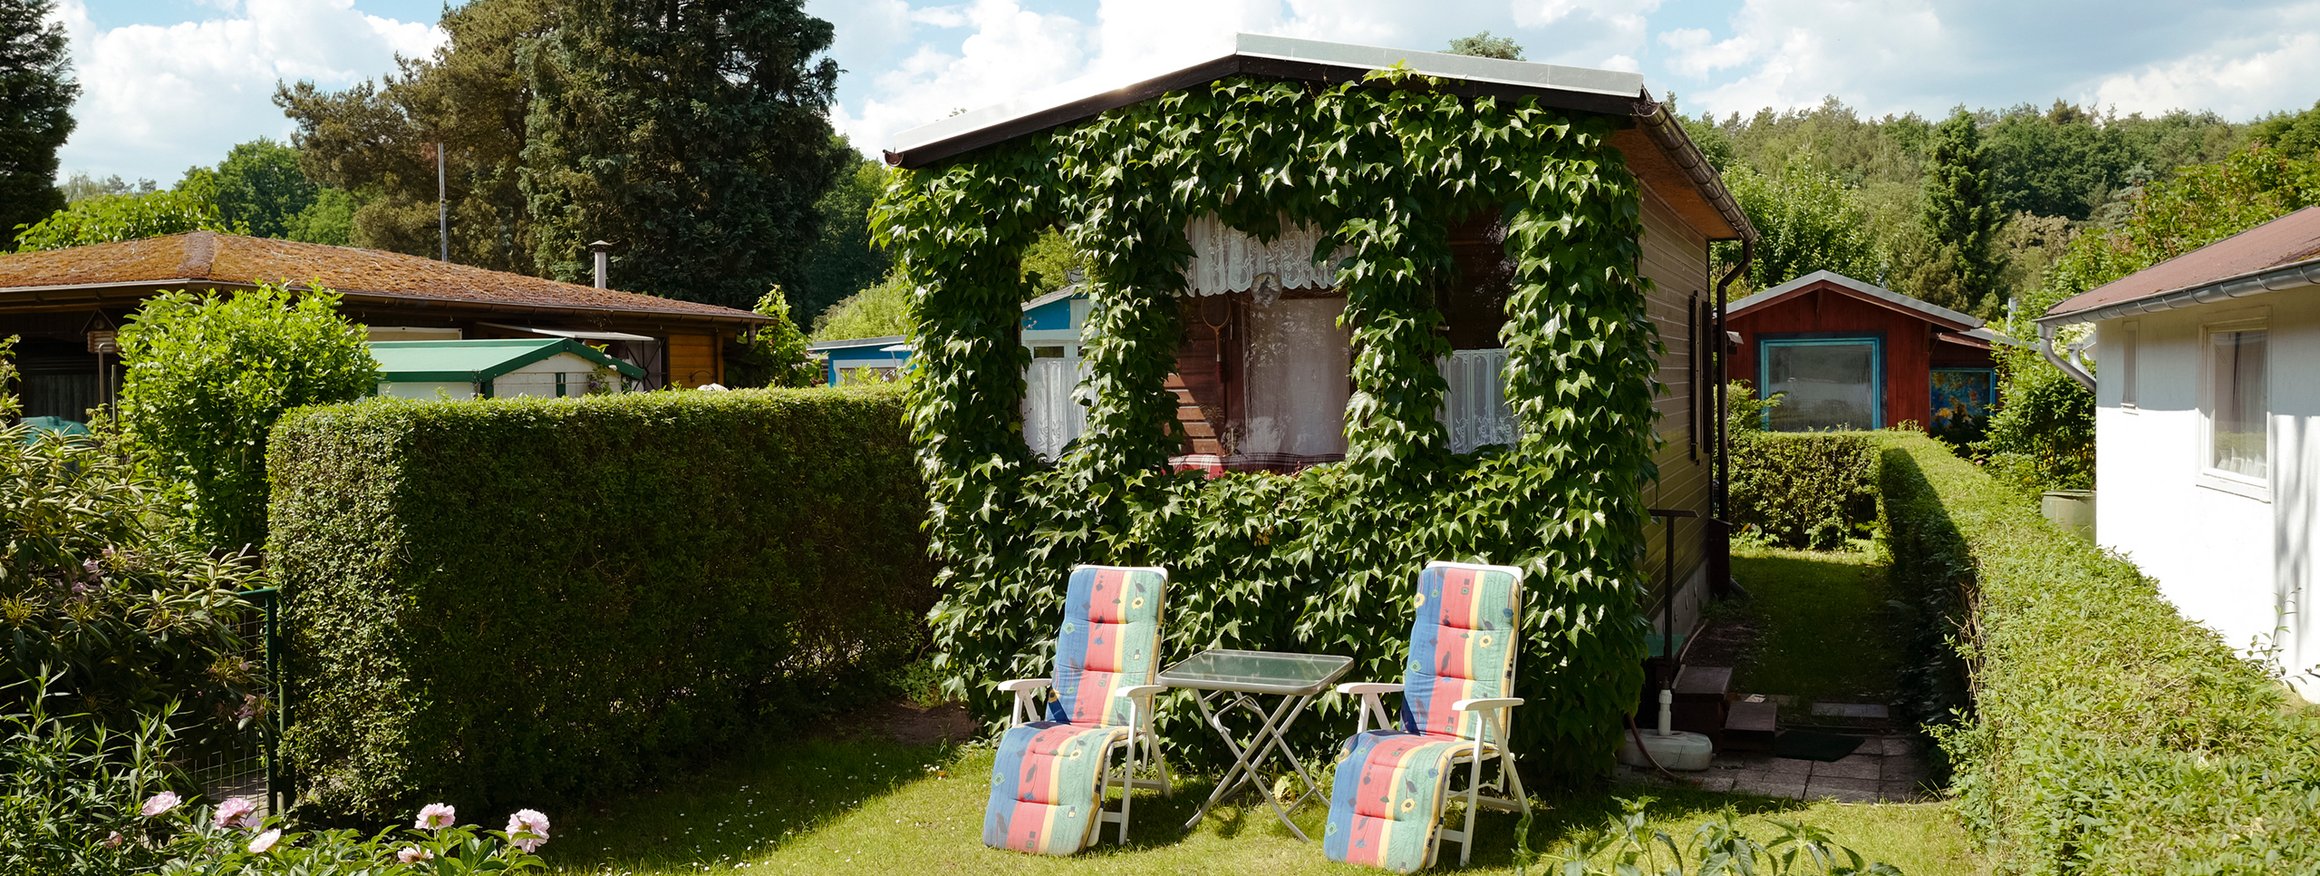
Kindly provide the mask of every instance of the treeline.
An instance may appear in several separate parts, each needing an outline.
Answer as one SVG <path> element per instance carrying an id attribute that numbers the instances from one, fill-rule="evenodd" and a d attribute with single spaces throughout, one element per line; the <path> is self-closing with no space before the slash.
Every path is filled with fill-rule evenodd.
<path id="1" fill-rule="evenodd" d="M 2189 166 L 2212 165 L 2253 147 L 2309 155 L 2320 141 L 2320 109 L 2236 124 L 2211 112 L 2176 111 L 2156 116 L 2107 112 L 2059 101 L 2044 109 L 2026 104 L 2004 109 L 1964 110 L 1938 122 L 1915 114 L 1866 117 L 1832 97 L 1810 109 L 1685 118 L 1685 128 L 1725 178 L 1764 237 L 1748 276 L 1751 287 L 1770 286 L 1815 270 L 1834 270 L 1959 310 L 1995 318 L 2042 286 L 2049 268 L 2077 236 L 2090 229 L 2115 229 L 2130 218 L 2144 191 Z"/>

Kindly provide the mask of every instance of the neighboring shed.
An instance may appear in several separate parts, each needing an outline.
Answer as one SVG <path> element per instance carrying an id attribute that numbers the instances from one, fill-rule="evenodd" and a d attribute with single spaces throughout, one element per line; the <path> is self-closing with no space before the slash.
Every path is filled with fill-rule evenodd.
<path id="1" fill-rule="evenodd" d="M 2309 698 L 2320 693 L 2320 584 L 2320 379 L 2320 232 L 2320 207 L 2307 208 L 2065 300 L 2038 319 L 2047 354 L 2095 392 L 2096 541 L 2131 558 L 2186 615 L 2217 630 L 2228 645 L 2248 647 Z M 2073 324 L 2092 324 L 2099 370 L 2092 375 L 2050 349 L 2055 333 Z"/>
<path id="2" fill-rule="evenodd" d="M 1941 437 L 1977 437 L 1994 396 L 1993 343 L 2003 341 L 1977 318 L 1833 272 L 1817 271 L 1729 304 L 1726 324 L 1739 338 L 1731 378 L 1749 381 L 1759 397 L 1782 396 L 1781 402 L 1768 415 L 1767 427 L 1779 431 L 1887 427 L 1913 422 Z"/>
<path id="3" fill-rule="evenodd" d="M 109 339 L 146 298 L 167 290 L 232 292 L 266 283 L 326 287 L 340 293 L 342 313 L 367 327 L 374 341 L 479 338 L 567 338 L 603 343 L 612 355 L 642 368 L 644 387 L 693 386 L 723 381 L 725 343 L 767 319 L 749 311 L 494 271 L 397 253 L 205 232 L 0 256 L 0 337 L 17 334 L 26 416 L 53 415 L 79 420 L 90 407 L 110 403 L 120 381 Z"/>
<path id="4" fill-rule="evenodd" d="M 836 386 L 848 379 L 858 379 L 867 374 L 882 380 L 894 380 L 904 371 L 912 349 L 903 335 L 815 342 L 808 345 L 808 354 L 822 360 L 826 385 Z"/>
<path id="5" fill-rule="evenodd" d="M 494 339 L 371 342 L 370 353 L 381 364 L 377 395 L 404 398 L 449 398 L 566 397 L 592 393 L 625 391 L 636 386 L 646 375 L 642 369 L 572 339 Z"/>

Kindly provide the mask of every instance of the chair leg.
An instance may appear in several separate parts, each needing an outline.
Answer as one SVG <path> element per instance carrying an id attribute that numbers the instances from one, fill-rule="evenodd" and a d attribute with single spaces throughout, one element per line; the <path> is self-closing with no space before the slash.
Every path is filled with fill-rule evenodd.
<path id="1" fill-rule="evenodd" d="M 1126 761 L 1122 785 L 1122 795 L 1117 843 L 1124 846 L 1129 825 L 1130 815 L 1135 788 L 1135 775 L 1137 763 L 1137 741 L 1133 733 L 1126 741 L 1124 757 Z"/>
<path id="2" fill-rule="evenodd" d="M 1484 759 L 1478 744 L 1470 761 L 1468 786 L 1466 796 L 1466 808 L 1464 820 L 1464 827 L 1461 833 L 1461 854 L 1460 867 L 1468 866 L 1475 839 L 1474 835 L 1480 787 L 1480 765 Z"/>

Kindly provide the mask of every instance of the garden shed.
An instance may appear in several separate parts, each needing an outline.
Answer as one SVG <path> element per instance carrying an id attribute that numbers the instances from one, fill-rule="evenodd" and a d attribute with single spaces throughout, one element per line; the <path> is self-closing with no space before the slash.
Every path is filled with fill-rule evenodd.
<path id="1" fill-rule="evenodd" d="M 1605 770 L 1640 686 L 1648 607 L 1672 596 L 1687 627 L 1723 548 L 1715 490 L 1720 285 L 1709 274 L 1709 242 L 1754 236 L 1714 172 L 1635 74 L 1241 34 L 1209 59 L 955 116 L 899 136 L 886 157 L 903 170 L 873 217 L 913 286 L 912 423 L 929 481 L 932 537 L 945 568 L 934 632 L 978 707 L 995 703 L 987 682 L 1040 671 L 1043 629 L 1022 620 L 1055 611 L 1061 572 L 1075 562 L 1168 566 L 1172 642 L 1352 654 L 1365 672 L 1398 671 L 1412 578 L 1429 558 L 1524 564 L 1532 577 L 1521 688 L 1539 708 L 1516 729 L 1530 766 L 1554 777 Z M 1050 228 L 1093 258 L 1074 391 L 1086 431 L 1052 457 L 1031 448 L 1023 415 L 1034 351 L 1024 342 L 1022 254 Z M 1664 540 L 1651 508 L 1694 513 Z"/>
<path id="2" fill-rule="evenodd" d="M 1993 344 L 2007 342 L 1977 318 L 1835 272 L 1817 271 L 1730 303 L 1725 320 L 1738 339 L 1731 378 L 1749 381 L 1759 397 L 1782 396 L 1782 402 L 1767 413 L 1766 427 L 1778 431 L 1880 428 L 1915 422 L 1937 436 L 1979 437 L 1994 395 Z"/>
<path id="3" fill-rule="evenodd" d="M 376 395 L 403 398 L 441 398 L 569 397 L 593 393 L 627 391 L 646 376 L 643 369 L 573 339 L 492 339 L 478 340 L 386 341 L 369 343 L 370 354 L 381 364 Z"/>

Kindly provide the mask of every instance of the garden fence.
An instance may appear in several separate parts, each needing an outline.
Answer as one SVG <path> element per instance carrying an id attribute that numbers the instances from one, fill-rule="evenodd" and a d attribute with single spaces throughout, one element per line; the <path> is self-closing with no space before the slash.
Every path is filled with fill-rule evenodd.
<path id="1" fill-rule="evenodd" d="M 208 800 L 239 796 L 262 802 L 263 812 L 280 814 L 288 806 L 288 785 L 278 763 L 278 741 L 286 712 L 280 660 L 280 592 L 276 587 L 242 591 L 253 610 L 242 613 L 232 624 L 237 637 L 244 643 L 245 656 L 263 668 L 264 692 L 247 718 L 209 716 L 207 720 L 226 721 L 225 732 L 199 734 L 204 740 L 183 768 Z"/>

